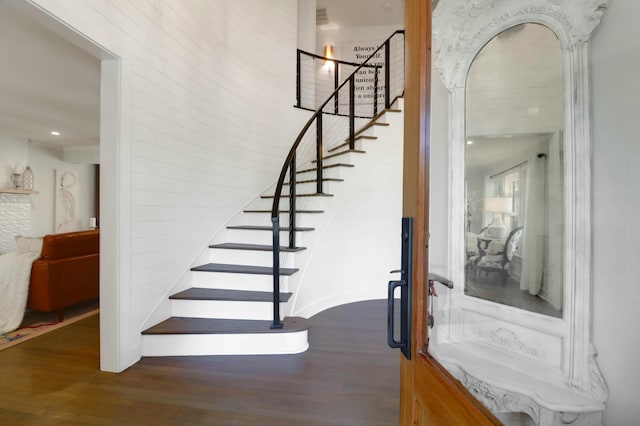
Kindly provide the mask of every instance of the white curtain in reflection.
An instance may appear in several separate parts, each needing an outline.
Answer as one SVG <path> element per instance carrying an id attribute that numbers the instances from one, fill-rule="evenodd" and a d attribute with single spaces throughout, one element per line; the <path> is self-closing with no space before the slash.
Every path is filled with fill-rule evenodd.
<path id="1" fill-rule="evenodd" d="M 544 265 L 545 225 L 545 213 L 544 174 L 545 168 L 543 159 L 538 158 L 535 152 L 530 158 L 527 164 L 527 174 L 525 188 L 526 197 L 524 207 L 523 262 L 520 283 L 521 290 L 526 290 L 533 295 L 538 295 L 542 287 Z"/>
<path id="2" fill-rule="evenodd" d="M 564 220 L 563 186 L 562 149 L 562 134 L 558 132 L 552 136 L 549 145 L 549 151 L 547 159 L 547 246 L 543 290 L 543 297 L 557 309 L 561 309 L 563 300 L 563 284 Z"/>

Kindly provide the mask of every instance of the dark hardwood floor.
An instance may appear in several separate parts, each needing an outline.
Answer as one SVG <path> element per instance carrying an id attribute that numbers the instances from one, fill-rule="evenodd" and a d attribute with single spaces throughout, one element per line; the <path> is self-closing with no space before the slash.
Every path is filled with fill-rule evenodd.
<path id="1" fill-rule="evenodd" d="M 341 306 L 320 313 L 311 319 L 310 349 L 303 354 L 279 356 L 242 356 L 145 358 L 121 374 L 99 372 L 98 315 L 0 352 L 0 425 L 183 425 L 318 426 L 322 425 L 367 426 L 397 425 L 399 414 L 399 352 L 386 347 L 386 300 L 360 302 Z"/>
<path id="2" fill-rule="evenodd" d="M 509 277 L 504 287 L 501 282 L 499 275 L 495 273 L 485 274 L 481 274 L 476 281 L 471 271 L 467 270 L 465 290 L 465 294 L 471 296 L 522 309 L 542 314 L 560 318 L 562 317 L 562 310 L 554 308 L 551 304 L 540 297 L 529 294 L 527 291 L 520 290 L 519 282 Z"/>

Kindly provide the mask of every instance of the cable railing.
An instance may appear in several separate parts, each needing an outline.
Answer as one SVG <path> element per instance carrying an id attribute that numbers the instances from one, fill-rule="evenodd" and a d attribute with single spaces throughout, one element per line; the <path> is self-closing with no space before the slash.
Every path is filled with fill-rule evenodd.
<path id="1" fill-rule="evenodd" d="M 404 85 L 403 63 L 404 57 L 404 39 L 399 37 L 392 37 L 381 44 L 380 48 L 370 55 L 364 63 L 357 63 L 325 57 L 297 49 L 297 57 L 296 106 L 303 109 L 316 111 L 327 98 L 332 97 L 332 101 L 323 112 L 329 114 L 349 116 L 349 93 L 344 93 L 340 91 L 333 96 L 334 92 L 358 69 L 354 79 L 354 95 L 356 99 L 355 112 L 355 117 L 372 118 L 393 101 L 386 92 L 395 93 L 399 87 L 402 92 Z M 386 67 L 391 67 L 390 72 L 386 72 Z"/>
<path id="2" fill-rule="evenodd" d="M 287 214 L 288 249 L 296 249 L 296 216 L 298 211 L 297 174 L 311 173 L 313 178 L 306 179 L 303 183 L 312 183 L 315 188 L 315 194 L 323 195 L 324 171 L 323 158 L 329 149 L 333 152 L 341 147 L 346 148 L 342 152 L 354 151 L 358 126 L 374 119 L 386 109 L 390 108 L 395 99 L 403 95 L 404 87 L 404 30 L 398 30 L 380 45 L 364 62 L 359 64 L 323 57 L 298 50 L 297 73 L 297 107 L 315 111 L 297 137 L 284 162 L 275 190 L 271 213 L 273 254 L 273 320 L 271 328 L 277 329 L 283 327 L 280 317 L 280 231 L 280 214 Z M 281 201 L 285 197 L 289 205 L 281 211 Z M 331 148 L 324 145 L 327 139 L 335 143 Z M 285 186 L 289 188 L 287 195 L 282 193 Z M 318 104 L 315 99 L 324 99 Z"/>

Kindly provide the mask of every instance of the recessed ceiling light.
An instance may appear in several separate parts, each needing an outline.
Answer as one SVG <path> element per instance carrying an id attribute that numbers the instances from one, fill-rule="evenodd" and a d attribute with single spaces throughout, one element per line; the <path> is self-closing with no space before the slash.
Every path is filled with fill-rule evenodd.
<path id="1" fill-rule="evenodd" d="M 51 131 L 50 134 L 55 136 L 59 136 L 60 134 L 60 132 L 56 131 Z"/>
<path id="2" fill-rule="evenodd" d="M 470 145 L 474 143 L 472 140 L 467 140 L 467 145 Z"/>

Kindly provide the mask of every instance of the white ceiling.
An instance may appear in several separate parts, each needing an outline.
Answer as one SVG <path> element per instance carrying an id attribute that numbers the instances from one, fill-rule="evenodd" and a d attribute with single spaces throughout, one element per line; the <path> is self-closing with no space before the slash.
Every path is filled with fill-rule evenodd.
<path id="1" fill-rule="evenodd" d="M 329 23 L 319 28 L 334 29 L 349 27 L 387 25 L 399 25 L 404 27 L 404 6 L 405 0 L 316 0 L 316 9 L 326 9 Z"/>
<path id="2" fill-rule="evenodd" d="M 12 0 L 0 0 L 0 134 L 13 137 L 29 139 L 39 143 L 62 145 L 94 145 L 99 143 L 100 61 L 17 11 L 11 6 Z M 50 131 L 60 131 L 60 136 L 51 136 Z"/>

